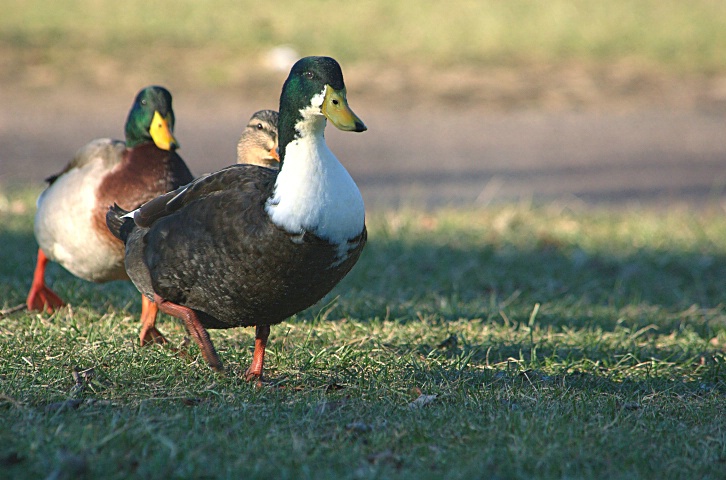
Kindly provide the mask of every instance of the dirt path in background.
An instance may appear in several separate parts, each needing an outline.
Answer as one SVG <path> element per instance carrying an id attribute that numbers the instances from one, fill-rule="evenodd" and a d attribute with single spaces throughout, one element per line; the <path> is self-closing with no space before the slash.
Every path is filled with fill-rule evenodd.
<path id="1" fill-rule="evenodd" d="M 551 110 L 500 110 L 456 106 L 457 102 L 402 108 L 400 103 L 359 99 L 350 93 L 351 104 L 370 129 L 364 134 L 343 133 L 328 127 L 327 141 L 358 183 L 369 208 L 412 206 L 470 205 L 516 199 L 555 200 L 600 205 L 620 205 L 634 202 L 647 205 L 678 204 L 701 205 L 726 199 L 726 109 L 645 106 L 637 109 L 586 109 L 580 112 Z M 61 169 L 79 147 L 94 137 L 110 136 L 123 138 L 123 124 L 134 92 L 91 93 L 70 89 L 42 93 L 2 88 L 0 95 L 0 183 L 37 182 Z M 276 108 L 277 100 L 272 94 L 267 101 L 255 101 L 230 93 L 207 95 L 173 92 L 177 119 L 177 136 L 182 145 L 181 154 L 195 174 L 211 171 L 233 162 L 237 137 L 252 111 L 262 108 Z"/>

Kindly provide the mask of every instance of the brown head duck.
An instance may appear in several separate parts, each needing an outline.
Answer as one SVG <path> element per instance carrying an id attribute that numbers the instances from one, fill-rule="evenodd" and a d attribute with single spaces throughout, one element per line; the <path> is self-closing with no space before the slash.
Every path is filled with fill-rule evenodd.
<path id="1" fill-rule="evenodd" d="M 263 166 L 276 169 L 279 167 L 278 140 L 278 112 L 271 110 L 260 110 L 253 114 L 242 133 L 238 142 L 237 149 L 237 164 L 251 164 Z"/>

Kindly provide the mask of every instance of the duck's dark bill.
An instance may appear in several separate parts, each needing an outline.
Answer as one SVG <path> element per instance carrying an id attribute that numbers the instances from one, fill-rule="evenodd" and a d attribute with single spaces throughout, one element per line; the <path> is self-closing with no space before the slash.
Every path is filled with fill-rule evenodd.
<path id="1" fill-rule="evenodd" d="M 161 116 L 158 111 L 155 111 L 151 126 L 149 131 L 152 138 L 157 147 L 163 150 L 169 150 L 179 148 L 179 144 L 171 132 L 170 125 L 171 124 L 169 116 L 165 118 Z"/>
<path id="2" fill-rule="evenodd" d="M 322 107 L 323 114 L 339 129 L 345 131 L 349 131 L 362 132 L 368 129 L 363 122 L 350 108 L 347 102 L 345 88 L 337 91 L 327 85 L 325 98 Z"/>

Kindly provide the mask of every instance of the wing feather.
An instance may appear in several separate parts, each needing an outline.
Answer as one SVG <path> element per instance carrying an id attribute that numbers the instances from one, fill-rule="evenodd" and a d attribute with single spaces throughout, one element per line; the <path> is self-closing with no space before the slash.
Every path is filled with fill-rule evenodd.
<path id="1" fill-rule="evenodd" d="M 244 188 L 242 184 L 272 179 L 277 175 L 277 171 L 253 165 L 232 165 L 216 172 L 204 175 L 186 185 L 158 197 L 148 202 L 133 212 L 134 221 L 139 227 L 148 228 L 155 222 L 178 211 L 187 205 L 197 200 L 223 190 Z"/>

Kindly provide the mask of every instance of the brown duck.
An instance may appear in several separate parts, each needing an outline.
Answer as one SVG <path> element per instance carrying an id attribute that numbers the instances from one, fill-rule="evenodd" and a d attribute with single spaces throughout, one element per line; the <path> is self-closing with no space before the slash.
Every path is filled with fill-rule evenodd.
<path id="1" fill-rule="evenodd" d="M 278 112 L 271 110 L 261 110 L 254 113 L 245 127 L 238 142 L 237 149 L 237 163 L 242 164 L 253 164 L 277 169 L 279 167 L 278 140 Z"/>

